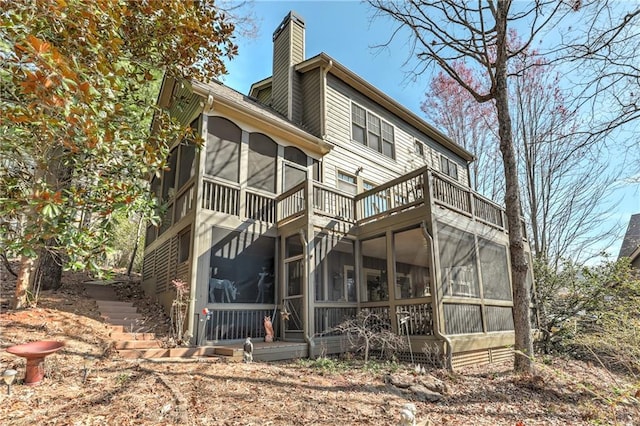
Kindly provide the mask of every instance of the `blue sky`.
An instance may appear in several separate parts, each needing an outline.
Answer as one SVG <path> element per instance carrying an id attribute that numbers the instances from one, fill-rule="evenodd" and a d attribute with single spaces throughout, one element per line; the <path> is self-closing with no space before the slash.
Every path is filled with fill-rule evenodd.
<path id="1" fill-rule="evenodd" d="M 408 47 L 397 41 L 393 42 L 392 49 L 377 49 L 372 47 L 386 42 L 393 25 L 380 19 L 371 22 L 372 13 L 368 6 L 355 0 L 317 1 L 278 1 L 256 0 L 251 7 L 257 19 L 258 33 L 255 38 L 238 37 L 239 56 L 228 63 L 229 74 L 221 79 L 229 86 L 243 93 L 248 93 L 251 84 L 271 75 L 272 57 L 272 33 L 291 9 L 302 17 L 306 24 L 305 45 L 307 59 L 323 51 L 423 118 L 420 106 L 431 77 L 425 74 L 418 82 L 406 79 L 407 68 L 402 66 L 408 58 Z M 631 214 L 640 212 L 640 184 L 621 184 L 612 195 L 612 200 L 620 200 L 616 207 L 607 212 L 610 217 L 607 227 L 616 226 L 619 233 L 624 233 Z M 613 245 L 605 244 L 600 248 L 617 257 L 621 241 L 619 238 Z"/>

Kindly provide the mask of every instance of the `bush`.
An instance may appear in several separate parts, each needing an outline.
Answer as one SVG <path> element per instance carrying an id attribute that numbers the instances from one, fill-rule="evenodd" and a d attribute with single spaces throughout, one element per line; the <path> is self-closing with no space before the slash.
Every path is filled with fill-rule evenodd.
<path id="1" fill-rule="evenodd" d="M 581 266 L 568 261 L 564 262 L 556 270 L 538 261 L 535 266 L 536 271 L 537 303 L 540 319 L 541 345 L 544 353 L 557 352 L 581 358 L 595 358 L 604 365 L 610 368 L 623 368 L 627 371 L 635 372 L 640 371 L 640 319 L 640 282 L 637 275 L 630 266 L 627 258 L 614 262 L 605 262 L 596 266 Z"/>
<path id="2" fill-rule="evenodd" d="M 407 348 L 406 338 L 393 333 L 390 323 L 378 314 L 377 314 L 366 309 L 359 312 L 356 317 L 345 321 L 336 327 L 336 331 L 346 336 L 352 347 L 358 351 L 363 353 L 364 361 L 368 363 L 370 351 L 375 351 L 379 352 L 382 359 L 389 359 L 393 357 L 399 352 Z"/>

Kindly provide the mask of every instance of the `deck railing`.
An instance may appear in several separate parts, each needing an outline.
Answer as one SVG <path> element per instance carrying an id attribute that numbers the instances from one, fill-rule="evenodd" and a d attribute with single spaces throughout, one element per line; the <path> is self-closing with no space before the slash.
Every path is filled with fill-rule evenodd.
<path id="1" fill-rule="evenodd" d="M 357 219 L 359 221 L 370 221 L 412 208 L 422 203 L 424 199 L 424 176 L 426 169 L 422 168 L 414 171 L 408 174 L 355 196 Z"/>
<path id="2" fill-rule="evenodd" d="M 307 193 L 312 199 L 313 210 L 315 214 L 333 218 L 346 222 L 366 223 L 423 205 L 430 200 L 439 205 L 504 231 L 508 230 L 505 214 L 502 207 L 449 177 L 427 167 L 423 167 L 391 181 L 354 196 L 342 192 L 316 182 L 304 181 L 276 197 L 234 184 L 209 177 L 205 177 L 203 181 L 202 207 L 206 209 L 270 223 L 274 223 L 295 218 L 305 214 L 307 209 Z"/>
<path id="3" fill-rule="evenodd" d="M 276 215 L 276 198 L 270 197 L 247 190 L 245 194 L 245 201 L 246 217 L 251 219 L 263 221 L 269 223 L 275 223 Z"/>
<path id="4" fill-rule="evenodd" d="M 261 338 L 265 336 L 264 325 L 264 317 L 274 315 L 274 310 L 232 310 L 212 309 L 207 317 L 205 329 L 205 340 L 212 341 L 245 339 L 248 335 L 254 338 Z M 278 321 L 273 321 L 274 328 L 277 326 Z M 277 312 L 275 318 L 278 318 Z"/>
<path id="5" fill-rule="evenodd" d="M 207 209 L 224 213 L 239 216 L 239 189 L 222 183 L 205 178 L 203 181 L 203 190 L 202 207 Z"/>
<path id="6" fill-rule="evenodd" d="M 352 196 L 340 192 L 336 190 L 314 182 L 313 187 L 313 194 L 314 212 L 321 215 L 338 218 L 351 222 L 355 221 L 355 202 Z"/>
<path id="7" fill-rule="evenodd" d="M 277 197 L 277 220 L 279 221 L 296 217 L 305 213 L 306 207 L 306 194 L 307 182 L 305 181 L 288 190 Z"/>
<path id="8" fill-rule="evenodd" d="M 411 335 L 433 335 L 433 328 L 432 309 L 430 303 L 422 303 L 420 304 L 400 305 L 396 306 L 396 314 L 398 333 L 404 335 L 408 334 Z"/>
<path id="9" fill-rule="evenodd" d="M 314 312 L 315 322 L 315 333 L 325 336 L 337 334 L 335 328 L 346 320 L 354 318 L 357 313 L 357 307 L 316 307 Z"/>

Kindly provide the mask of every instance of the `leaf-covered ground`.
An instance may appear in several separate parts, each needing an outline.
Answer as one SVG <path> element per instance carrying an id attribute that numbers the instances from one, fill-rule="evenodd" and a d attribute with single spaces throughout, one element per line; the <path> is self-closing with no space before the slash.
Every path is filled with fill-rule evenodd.
<path id="1" fill-rule="evenodd" d="M 99 320 L 94 303 L 82 295 L 79 279 L 67 274 L 61 291 L 42 293 L 36 309 L 0 312 L 0 372 L 10 367 L 18 370 L 19 383 L 14 386 L 11 397 L 0 391 L 0 425 L 52 424 L 60 425 L 393 425 L 398 423 L 400 407 L 408 401 L 407 396 L 384 380 L 385 373 L 410 368 L 406 366 L 373 364 L 365 368 L 356 361 L 293 361 L 282 363 L 265 363 L 241 364 L 210 360 L 206 362 L 143 362 L 120 359 L 110 351 L 107 330 Z M 510 370 L 510 365 L 470 368 L 452 374 L 434 370 L 433 375 L 445 381 L 450 392 L 438 403 L 416 402 L 419 424 L 476 425 L 558 425 L 605 424 L 640 425 L 639 379 L 614 374 L 595 365 L 558 358 L 547 358 L 536 366 L 536 374 L 529 376 L 514 375 Z M 65 340 L 65 348 L 46 359 L 46 378 L 40 386 L 29 387 L 20 383 L 24 373 L 24 360 L 3 351 L 10 345 L 41 339 Z M 83 371 L 87 354 L 97 358 L 83 383 Z M 3 272 L 3 297 L 7 297 L 7 275 Z"/>

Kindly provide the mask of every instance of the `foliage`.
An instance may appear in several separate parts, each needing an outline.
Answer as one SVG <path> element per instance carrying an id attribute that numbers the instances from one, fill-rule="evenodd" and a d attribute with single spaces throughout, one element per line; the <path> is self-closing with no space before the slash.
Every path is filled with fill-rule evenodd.
<path id="1" fill-rule="evenodd" d="M 142 212 L 152 217 L 156 201 L 148 196 L 147 178 L 165 166 L 168 147 L 177 138 L 183 137 L 189 130 L 179 123 L 172 122 L 166 113 L 154 107 L 156 93 L 149 93 L 161 70 L 171 77 L 207 80 L 226 71 L 221 57 L 237 54 L 233 39 L 234 27 L 211 1 L 153 0 L 144 1 L 110 0 L 91 1 L 75 0 L 0 0 L 1 15 L 0 53 L 3 63 L 0 73 L 0 95 L 3 113 L 0 117 L 0 158 L 4 159 L 0 179 L 0 217 L 4 218 L 0 232 L 0 244 L 11 252 L 34 258 L 48 240 L 55 243 L 47 248 L 64 253 L 69 260 L 67 267 L 97 269 L 96 259 L 102 256 L 114 226 L 113 212 Z M 148 129 L 153 116 L 155 129 L 153 136 Z M 34 263 L 23 261 L 23 268 L 32 269 Z M 21 275 L 21 281 L 28 279 L 28 272 Z"/>
<path id="2" fill-rule="evenodd" d="M 397 353 L 407 348 L 407 343 L 404 337 L 396 334 L 392 330 L 389 322 L 376 313 L 366 309 L 357 313 L 355 318 L 346 320 L 336 327 L 336 331 L 346 336 L 351 346 L 358 352 L 362 352 L 365 363 L 369 361 L 370 352 L 374 350 L 380 352 L 380 357 L 384 359 L 390 359 Z"/>
<path id="3" fill-rule="evenodd" d="M 134 215 L 130 217 L 120 212 L 113 213 L 114 227 L 109 239 L 109 245 L 116 247 L 112 250 L 110 250 L 106 265 L 115 268 L 127 268 L 133 254 L 135 245 L 137 239 L 138 247 L 144 247 L 144 232 L 138 233 L 140 215 Z M 133 267 L 133 271 L 140 272 L 144 255 L 144 251 L 140 249 L 136 251 Z"/>
<path id="4" fill-rule="evenodd" d="M 544 352 L 561 352 L 588 358 L 600 358 L 608 367 L 618 366 L 630 371 L 640 371 L 640 337 L 637 331 L 640 327 L 640 281 L 631 268 L 626 257 L 615 262 L 611 261 L 594 266 L 582 266 L 566 260 L 557 271 L 543 262 L 536 262 L 536 274 L 537 304 L 540 315 L 541 342 Z"/>

